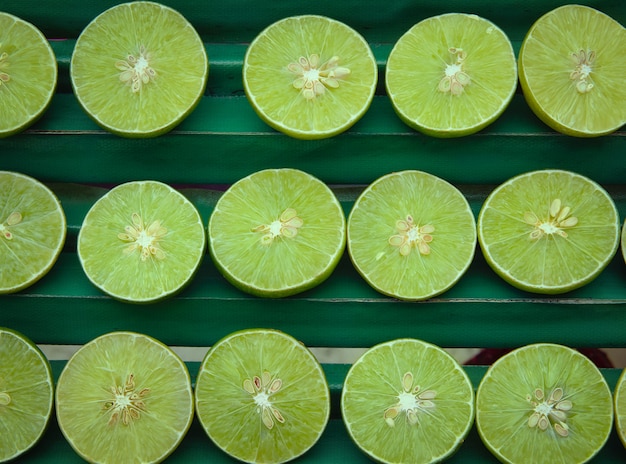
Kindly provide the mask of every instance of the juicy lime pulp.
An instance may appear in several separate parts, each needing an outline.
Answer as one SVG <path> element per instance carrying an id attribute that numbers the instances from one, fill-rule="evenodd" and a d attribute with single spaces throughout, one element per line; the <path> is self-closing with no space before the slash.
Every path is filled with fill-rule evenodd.
<path id="1" fill-rule="evenodd" d="M 530 107 L 541 120 L 553 129 L 568 135 L 586 137 L 605 135 L 618 129 L 626 123 L 626 87 L 623 82 L 626 71 L 626 29 L 619 23 L 600 11 L 584 5 L 565 5 L 549 12 L 537 20 L 528 32 L 521 46 L 519 57 L 519 77 L 522 90 Z"/>
<path id="2" fill-rule="evenodd" d="M 587 284 L 600 274 L 616 253 L 619 242 L 619 216 L 614 202 L 607 192 L 595 182 L 579 174 L 560 170 L 540 170 L 519 175 L 498 186 L 487 198 L 478 216 L 478 239 L 486 259 L 495 272 L 512 285 L 526 291 L 553 294 L 567 292 Z"/>
<path id="3" fill-rule="evenodd" d="M 488 369 L 477 390 L 476 407 L 476 422 L 478 431 L 484 443 L 499 460 L 509 463 L 564 464 L 583 463 L 592 458 L 603 446 L 610 434 L 613 422 L 613 408 L 611 392 L 602 374 L 590 360 L 580 353 L 570 348 L 552 344 L 533 344 L 514 350 L 498 360 Z"/>
<path id="4" fill-rule="evenodd" d="M 307 451 L 317 442 L 328 422 L 330 410 L 330 395 L 324 372 L 314 355 L 301 343 L 289 335 L 275 330 L 265 329 L 249 329 L 230 334 L 213 346 L 208 352 L 200 367 L 195 390 L 197 415 L 204 429 L 213 442 L 226 453 L 244 462 L 281 463 L 294 459 Z"/>
<path id="5" fill-rule="evenodd" d="M 119 185 L 106 193 L 89 209 L 79 232 L 77 250 L 81 264 L 88 278 L 96 287 L 115 298 L 125 301 L 139 303 L 150 303 L 174 295 L 189 283 L 197 271 L 206 250 L 206 239 L 203 221 L 194 205 L 183 195 L 168 185 L 155 181 L 135 181 Z"/>
<path id="6" fill-rule="evenodd" d="M 623 370 L 617 382 L 614 393 L 614 402 L 615 424 L 616 431 L 619 438 L 623 445 L 626 447 L 626 369 Z"/>
<path id="7" fill-rule="evenodd" d="M 9 329 L 0 328 L 0 431 L 0 462 L 12 460 L 33 447 L 39 440 L 45 431 L 53 409 L 53 379 L 48 361 L 34 343 L 21 334 Z"/>
<path id="8" fill-rule="evenodd" d="M 345 248 L 345 214 L 336 196 L 326 184 L 307 173 L 294 169 L 284 168 L 259 171 L 236 182 L 220 197 L 210 218 L 208 228 L 210 251 L 216 265 L 227 279 L 239 289 L 259 296 L 272 297 L 281 297 L 295 294 L 314 287 L 329 277 L 339 261 Z"/>
<path id="9" fill-rule="evenodd" d="M 208 59 L 203 42 L 191 24 L 177 11 L 157 3 L 140 1 L 120 4 L 103 12 L 90 23 L 79 36 L 71 60 L 70 74 L 75 94 L 85 111 L 101 126 L 118 135 L 129 137 L 148 137 L 160 135 L 170 130 L 184 119 L 198 104 L 204 92 L 208 75 Z"/>
<path id="10" fill-rule="evenodd" d="M 344 383 L 341 400 L 341 408 L 344 422 L 351 437 L 362 451 L 377 462 L 392 463 L 424 463 L 439 462 L 454 453 L 462 443 L 472 426 L 474 417 L 474 391 L 468 376 L 455 359 L 439 347 L 416 339 L 400 339 L 376 345 L 368 350 L 351 366 Z"/>
<path id="11" fill-rule="evenodd" d="M 422 171 L 401 171 L 383 176 L 368 186 L 357 199 L 348 218 L 347 238 L 349 254 L 356 269 L 373 288 L 383 294 L 406 300 L 423 300 L 440 294 L 452 287 L 462 276 L 471 264 L 476 249 L 476 230 L 474 216 L 466 199 L 458 189 L 444 180 Z"/>
<path id="12" fill-rule="evenodd" d="M 89 462 L 110 463 L 142 462 L 147 463 L 161 462 L 174 451 L 185 435 L 192 421 L 194 408 L 193 395 L 189 373 L 185 364 L 172 350 L 154 338 L 141 334 L 129 332 L 113 332 L 101 336 L 82 346 L 69 360 L 58 379 L 56 394 L 56 412 L 60 429 L 69 443 L 80 456 Z"/>
<path id="13" fill-rule="evenodd" d="M 368 109 L 374 96 L 377 80 L 377 65 L 369 45 L 361 35 L 344 23 L 322 16 L 305 15 L 285 18 L 269 26 L 258 35 L 250 45 L 244 58 L 243 73 L 244 89 L 251 104 L 257 113 L 268 125 L 293 137 L 305 139 L 318 139 L 336 135 L 346 130 L 359 120 Z"/>
<path id="14" fill-rule="evenodd" d="M 53 192 L 40 181 L 20 173 L 0 171 L 0 256 L 4 257 L 0 261 L 0 294 L 17 292 L 31 285 L 43 277 L 53 266 L 62 250 L 66 236 L 66 218 L 60 202 Z"/>
<path id="15" fill-rule="evenodd" d="M 47 109 L 53 96 L 57 81 L 57 63 L 53 50 L 44 35 L 32 24 L 5 12 L 0 12 L 0 138 L 14 134 L 23 130 L 36 121 Z"/>
<path id="16" fill-rule="evenodd" d="M 495 121 L 504 111 L 513 97 L 517 84 L 517 69 L 515 55 L 510 41 L 503 31 L 490 21 L 475 15 L 459 13 L 449 13 L 428 18 L 416 24 L 397 40 L 389 56 L 386 67 L 386 89 L 396 112 L 406 124 L 431 136 L 444 137 L 464 136 L 478 131 Z"/>

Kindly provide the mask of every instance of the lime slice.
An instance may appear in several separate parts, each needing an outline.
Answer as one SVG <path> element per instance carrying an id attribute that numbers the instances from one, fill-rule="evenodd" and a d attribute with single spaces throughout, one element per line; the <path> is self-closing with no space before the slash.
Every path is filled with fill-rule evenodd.
<path id="1" fill-rule="evenodd" d="M 368 109 L 374 96 L 377 80 L 377 67 L 373 53 L 365 39 L 350 27 L 340 22 L 323 16 L 305 15 L 285 18 L 274 23 L 261 32 L 250 45 L 245 55 L 243 67 L 243 80 L 245 92 L 252 106 L 260 117 L 271 127 L 290 136 L 303 139 L 320 139 L 336 135 L 346 130 L 359 120 Z"/>
<path id="2" fill-rule="evenodd" d="M 193 395 L 189 373 L 185 364 L 169 347 L 146 335 L 129 332 L 113 332 L 101 336 L 82 346 L 69 360 L 58 379 L 56 394 L 56 410 L 59 426 L 67 441 L 82 458 L 90 462 L 107 463 L 137 462 L 148 463 L 161 462 L 175 450 L 185 435 L 192 421 L 194 409 Z"/>
<path id="3" fill-rule="evenodd" d="M 396 112 L 407 125 L 428 135 L 439 137 L 455 137 L 468 135 L 477 132 L 493 122 L 503 113 L 513 97 L 517 84 L 517 69 L 515 55 L 510 41 L 503 31 L 490 21 L 475 15 L 456 13 L 450 13 L 428 18 L 414 25 L 397 41 L 389 55 L 386 67 L 386 89 Z"/>
<path id="4" fill-rule="evenodd" d="M 621 240 L 621 245 L 622 255 L 626 263 L 626 219 L 622 227 Z"/>
<path id="5" fill-rule="evenodd" d="M 314 287 L 330 276 L 340 259 L 345 248 L 345 215 L 337 198 L 326 184 L 307 173 L 292 168 L 260 170 L 236 182 L 220 197 L 210 218 L 208 226 L 210 253 L 216 265 L 225 278 L 238 288 L 254 295 L 266 297 L 282 297 L 295 294 Z"/>
<path id="6" fill-rule="evenodd" d="M 223 451 L 236 459 L 246 462 L 278 464 L 292 460 L 308 451 L 317 441 L 324 430 L 329 419 L 330 407 L 330 395 L 324 372 L 313 354 L 301 343 L 285 333 L 268 329 L 249 329 L 229 334 L 209 350 L 200 367 L 195 390 L 197 416 L 210 439 Z"/>
<path id="7" fill-rule="evenodd" d="M 476 246 L 476 232 L 474 216 L 466 199 L 458 189 L 444 180 L 425 172 L 409 170 L 388 174 L 380 178 L 367 187 L 357 199 L 349 215 L 347 234 L 349 254 L 356 269 L 373 288 L 386 295 L 405 300 L 423 300 L 445 292 L 459 280 L 471 264 Z"/>
<path id="8" fill-rule="evenodd" d="M 626 369 L 624 369 L 621 374 L 617 382 L 614 392 L 614 402 L 615 422 L 615 426 L 617 434 L 625 448 L 626 446 Z"/>
<path id="9" fill-rule="evenodd" d="M 573 349 L 559 345 L 541 343 L 518 348 L 497 360 L 487 371 L 478 387 L 476 401 L 476 422 L 478 431 L 486 447 L 502 462 L 510 463 L 559 464 L 574 464 L 588 462 L 603 446 L 609 437 L 613 423 L 613 406 L 611 392 L 601 372 L 588 358 Z"/>
<path id="10" fill-rule="evenodd" d="M 25 129 L 36 121 L 47 109 L 53 97 L 57 82 L 57 63 L 53 50 L 45 37 L 34 25 L 8 13 L 0 12 L 0 138 L 15 134 Z"/>
<path id="11" fill-rule="evenodd" d="M 33 284 L 44 276 L 53 266 L 62 250 L 66 236 L 66 218 L 59 200 L 49 188 L 34 178 L 16 172 L 0 171 L 0 257 L 0 294 L 17 292 Z"/>
<path id="12" fill-rule="evenodd" d="M 97 16 L 83 31 L 78 38 L 71 60 L 70 74 L 74 92 L 83 108 L 99 125 L 116 134 L 127 137 L 152 137 L 166 133 L 187 117 L 199 102 L 204 92 L 208 76 L 208 59 L 203 42 L 191 24 L 177 11 L 158 3 L 138 1 L 116 5 Z"/>
<path id="13" fill-rule="evenodd" d="M 626 123 L 626 88 L 623 83 L 626 72 L 626 28 L 605 14 L 588 6 L 576 5 L 566 5 L 548 12 L 533 24 L 522 43 L 519 56 L 519 79 L 525 97 L 530 107 L 541 120 L 555 130 L 571 136 L 591 137 L 604 135 L 615 131 Z"/>
<path id="14" fill-rule="evenodd" d="M 619 244 L 620 225 L 618 212 L 612 199 L 604 189 L 592 180 L 576 173 L 559 170 L 539 170 L 519 175 L 498 186 L 485 200 L 478 218 L 478 238 L 485 258 L 494 271 L 513 286 L 530 292 L 552 294 L 564 293 L 586 285 L 598 276 L 615 255 Z"/>
<path id="15" fill-rule="evenodd" d="M 86 215 L 79 233 L 77 249 L 80 262 L 89 280 L 102 291 L 117 299 L 135 303 L 149 303 L 167 298 L 179 292 L 189 283 L 197 271 L 206 249 L 206 239 L 203 222 L 195 206 L 179 192 L 167 185 L 156 181 L 135 181 L 122 184 L 110 190 L 93 205 Z"/>
<path id="16" fill-rule="evenodd" d="M 0 431 L 0 463 L 14 459 L 33 447 L 39 440 L 46 430 L 53 409 L 53 378 L 48 361 L 35 344 L 22 334 L 6 328 L 0 328 Z"/>
<path id="17" fill-rule="evenodd" d="M 345 379 L 341 400 L 341 409 L 344 422 L 351 437 L 359 448 L 376 462 L 389 463 L 431 463 L 438 462 L 452 455 L 462 443 L 472 426 L 474 418 L 474 392 L 472 384 L 464 370 L 452 356 L 437 346 L 415 339 L 398 339 L 375 346 L 366 351 L 351 367 Z"/>

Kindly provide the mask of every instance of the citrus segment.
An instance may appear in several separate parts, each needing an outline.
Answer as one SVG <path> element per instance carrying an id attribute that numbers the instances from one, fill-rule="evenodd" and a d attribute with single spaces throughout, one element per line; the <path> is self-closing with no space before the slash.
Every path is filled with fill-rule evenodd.
<path id="1" fill-rule="evenodd" d="M 35 344 L 22 334 L 6 328 L 0 328 L 0 431 L 0 462 L 5 462 L 16 458 L 35 446 L 46 430 L 53 409 L 53 380 L 50 366 L 47 360 Z"/>
<path id="2" fill-rule="evenodd" d="M 46 38 L 36 26 L 8 13 L 0 12 L 0 138 L 15 134 L 25 129 L 32 124 L 45 112 L 51 101 L 56 87 L 58 74 L 56 58 L 52 49 Z"/>
<path id="3" fill-rule="evenodd" d="M 215 264 L 228 281 L 240 289 L 255 295 L 267 297 L 282 297 L 299 293 L 317 285 L 330 276 L 340 259 L 345 248 L 345 214 L 336 196 L 326 184 L 307 173 L 294 169 L 284 168 L 259 171 L 236 182 L 220 197 L 209 220 L 208 228 L 210 251 Z"/>
<path id="4" fill-rule="evenodd" d="M 201 263 L 206 247 L 204 224 L 195 206 L 183 195 L 168 185 L 155 181 L 134 181 L 119 185 L 106 193 L 91 207 L 84 219 L 78 237 L 77 252 L 83 269 L 90 281 L 101 290 L 113 297 L 127 302 L 148 303 L 162 300 L 179 292 L 191 281 Z"/>
<path id="5" fill-rule="evenodd" d="M 541 120 L 555 130 L 568 135 L 584 137 L 601 136 L 615 131 L 626 123 L 626 88 L 623 83 L 626 72 L 626 28 L 605 14 L 591 7 L 580 5 L 565 5 L 546 13 L 533 24 L 522 43 L 519 55 L 519 79 L 523 93 L 530 107 Z"/>
<path id="6" fill-rule="evenodd" d="M 174 451 L 186 433 L 192 421 L 194 408 L 190 377 L 186 366 L 172 350 L 154 338 L 141 334 L 129 332 L 113 332 L 101 336 L 82 346 L 69 360 L 58 379 L 56 394 L 56 412 L 60 429 L 71 446 L 82 458 L 90 462 L 111 463 L 143 462 L 148 463 L 161 462 Z"/>
<path id="7" fill-rule="evenodd" d="M 573 349 L 560 345 L 540 343 L 519 348 L 500 358 L 489 368 L 478 387 L 476 401 L 476 425 L 481 438 L 490 451 L 501 461 L 509 463 L 572 464 L 587 462 L 603 447 L 611 432 L 613 421 L 613 406 L 611 392 L 601 372 L 588 358 Z"/>
<path id="8" fill-rule="evenodd" d="M 625 448 L 626 446 L 626 369 L 623 369 L 617 382 L 614 392 L 615 428 L 618 436 Z"/>
<path id="9" fill-rule="evenodd" d="M 99 125 L 116 134 L 127 137 L 151 137 L 160 135 L 170 130 L 187 117 L 199 102 L 204 92 L 208 75 L 208 59 L 203 42 L 191 24 L 177 11 L 157 3 L 140 1 L 116 5 L 100 14 L 83 30 L 78 39 L 71 60 L 70 74 L 75 95 L 84 109 Z"/>
<path id="10" fill-rule="evenodd" d="M 390 53 L 386 67 L 386 90 L 396 112 L 407 125 L 432 136 L 443 137 L 454 137 L 467 135 L 477 132 L 493 122 L 502 114 L 510 102 L 517 86 L 517 69 L 515 55 L 510 41 L 503 31 L 490 21 L 475 15 L 459 13 L 450 13 L 428 18 L 416 24 L 400 37 Z"/>
<path id="11" fill-rule="evenodd" d="M 398 339 L 375 346 L 366 351 L 351 367 L 345 379 L 341 400 L 341 409 L 344 422 L 351 437 L 360 449 L 375 461 L 386 463 L 429 463 L 438 462 L 452 455 L 462 443 L 472 426 L 474 417 L 474 394 L 473 387 L 466 373 L 452 356 L 437 346 L 415 339 Z"/>
<path id="12" fill-rule="evenodd" d="M 301 343 L 285 333 L 268 329 L 248 329 L 228 335 L 209 350 L 201 364 L 196 383 L 196 404 L 197 416 L 210 439 L 223 451 L 240 461 L 278 464 L 292 460 L 308 451 L 318 440 L 325 428 L 329 418 L 330 406 L 329 389 L 322 368 L 311 352 Z"/>
<path id="13" fill-rule="evenodd" d="M 43 277 L 53 266 L 62 250 L 66 236 L 66 218 L 60 202 L 53 192 L 40 181 L 20 173 L 0 171 L 0 257 L 0 294 L 12 293 L 25 289 Z"/>
<path id="14" fill-rule="evenodd" d="M 498 186 L 486 199 L 479 214 L 477 226 L 479 242 L 486 260 L 496 273 L 512 285 L 526 291 L 553 294 L 570 291 L 589 283 L 600 274 L 615 254 L 619 245 L 619 216 L 614 201 L 603 188 L 592 180 L 573 172 L 558 170 L 539 170 L 519 175 Z"/>
<path id="15" fill-rule="evenodd" d="M 406 300 L 423 300 L 440 294 L 452 287 L 462 276 L 471 264 L 476 246 L 476 232 L 474 216 L 466 199 L 458 189 L 444 180 L 425 172 L 409 170 L 388 174 L 371 183 L 356 200 L 348 218 L 347 240 L 349 254 L 356 269 L 372 287 L 383 294 Z"/>
<path id="16" fill-rule="evenodd" d="M 251 43 L 245 55 L 243 67 L 243 81 L 246 94 L 253 108 L 268 125 L 293 137 L 305 139 L 319 139 L 336 135 L 346 130 L 359 120 L 368 109 L 373 98 L 377 81 L 377 66 L 372 52 L 364 38 L 346 24 L 326 17 L 314 15 L 303 15 L 281 19 L 263 30 Z"/>

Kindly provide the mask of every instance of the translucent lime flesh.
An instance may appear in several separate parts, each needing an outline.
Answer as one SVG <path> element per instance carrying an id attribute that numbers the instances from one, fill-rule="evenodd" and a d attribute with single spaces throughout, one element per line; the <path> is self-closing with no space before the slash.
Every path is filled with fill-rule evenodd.
<path id="1" fill-rule="evenodd" d="M 125 301 L 139 303 L 150 303 L 172 296 L 183 289 L 193 278 L 203 258 L 206 247 L 206 236 L 203 222 L 195 206 L 179 192 L 167 185 L 156 181 L 136 181 L 122 184 L 110 190 L 95 203 L 88 212 L 79 231 L 77 250 L 81 264 L 88 278 L 96 287 L 115 298 Z"/>
<path id="2" fill-rule="evenodd" d="M 282 297 L 295 294 L 314 287 L 329 277 L 340 259 L 345 246 L 345 215 L 339 202 L 328 186 L 318 179 L 302 171 L 284 168 L 259 171 L 233 184 L 218 201 L 209 221 L 208 230 L 211 256 L 223 275 L 234 285 L 242 290 L 259 296 Z M 296 217 L 289 221 L 289 210 Z"/>
<path id="3" fill-rule="evenodd" d="M 66 236 L 66 218 L 59 200 L 49 188 L 37 180 L 19 173 L 4 171 L 0 171 L 0 257 L 0 294 L 12 293 L 25 289 L 46 275 L 56 261 L 63 247 Z"/>
<path id="4" fill-rule="evenodd" d="M 179 13 L 166 6 L 150 2 L 133 2 L 117 5 L 107 10 L 93 20 L 79 36 L 72 56 L 70 69 L 73 88 L 78 100 L 89 115 L 102 126 L 118 135 L 130 137 L 148 137 L 160 135 L 170 130 L 184 119 L 198 104 L 204 92 L 208 74 L 208 60 L 203 42 L 191 24 Z"/>
<path id="5" fill-rule="evenodd" d="M 468 202 L 458 189 L 442 179 L 422 171 L 404 171 L 383 176 L 366 188 L 355 203 L 348 219 L 348 250 L 353 263 L 358 271 L 371 286 L 383 294 L 406 300 L 422 300 L 438 295 L 452 287 L 462 276 L 468 268 L 474 256 L 476 244 L 475 220 Z M 404 238 L 407 247 L 405 256 L 399 243 L 390 243 Z M 427 249 L 419 250 L 425 244 Z"/>
<path id="6" fill-rule="evenodd" d="M 450 13 L 425 19 L 412 27 L 397 41 L 389 56 L 386 68 L 386 88 L 395 110 L 406 124 L 431 136 L 446 137 L 469 135 L 489 125 L 501 115 L 512 99 L 517 83 L 517 67 L 512 45 L 505 33 L 494 24 L 479 16 L 457 13 Z"/>
<path id="7" fill-rule="evenodd" d="M 198 374 L 196 386 L 196 405 L 197 415 L 208 436 L 220 449 L 241 461 L 276 464 L 292 460 L 308 451 L 319 439 L 329 419 L 330 405 L 329 389 L 321 366 L 310 351 L 302 344 L 288 335 L 274 330 L 250 329 L 229 335 L 212 347 L 203 361 Z"/>
<path id="8" fill-rule="evenodd" d="M 42 115 L 49 105 L 55 90 L 57 81 L 57 63 L 53 50 L 44 35 L 33 25 L 8 13 L 0 12 L 0 138 L 12 135 L 23 130 L 32 124 Z"/>
<path id="9" fill-rule="evenodd" d="M 45 431 L 53 409 L 53 379 L 48 361 L 35 344 L 22 335 L 12 330 L 0 328 L 0 462 L 5 462 L 16 458 L 35 446 Z"/>
<path id="10" fill-rule="evenodd" d="M 534 344 L 518 349 L 502 357 L 492 365 L 483 378 L 477 391 L 476 406 L 476 422 L 478 431 L 485 444 L 498 459 L 506 463 L 571 464 L 587 462 L 601 449 L 609 437 L 613 423 L 613 406 L 611 392 L 602 374 L 592 362 L 577 351 L 560 345 L 544 344 Z"/>
<path id="11" fill-rule="evenodd" d="M 621 374 L 617 382 L 614 393 L 615 428 L 618 436 L 625 448 L 626 446 L 626 369 L 624 369 Z"/>
<path id="12" fill-rule="evenodd" d="M 326 17 L 311 15 L 302 15 L 283 19 L 271 25 L 259 34 L 249 47 L 245 56 L 243 70 L 244 88 L 249 101 L 262 119 L 272 127 L 294 137 L 306 139 L 315 139 L 333 136 L 348 129 L 367 111 L 373 98 L 377 80 L 377 68 L 374 56 L 365 39 L 347 25 Z M 301 59 L 310 60 L 313 55 L 317 55 L 319 62 L 310 75 L 310 81 L 317 81 L 316 76 L 324 64 L 337 57 L 338 68 L 350 70 L 346 77 L 330 77 L 334 82 L 321 80 L 324 91 L 313 98 L 304 98 L 303 89 L 294 87 L 294 81 L 303 77 L 303 73 L 290 71 L 289 64 L 298 64 Z"/>
<path id="13" fill-rule="evenodd" d="M 96 338 L 79 349 L 69 360 L 58 379 L 56 394 L 56 409 L 58 422 L 64 436 L 79 455 L 88 461 L 101 463 L 160 462 L 174 451 L 186 433 L 192 421 L 194 408 L 190 377 L 185 364 L 171 349 L 151 337 L 131 332 L 113 332 Z"/>
<path id="14" fill-rule="evenodd" d="M 561 293 L 573 290 L 590 282 L 599 275 L 616 253 L 619 242 L 619 215 L 613 200 L 603 188 L 588 178 L 572 172 L 557 170 L 544 170 L 531 172 L 517 176 L 496 188 L 485 201 L 478 217 L 478 238 L 485 257 L 495 272 L 512 285 L 527 291 L 541 293 Z M 561 205 L 554 217 L 549 211 L 558 199 Z M 569 208 L 567 216 L 559 221 L 559 215 L 566 213 L 565 208 Z M 574 218 L 575 224 L 568 227 L 569 217 Z"/>
<path id="15" fill-rule="evenodd" d="M 626 72 L 626 29 L 616 21 L 598 10 L 583 5 L 567 5 L 555 9 L 542 16 L 529 30 L 522 44 L 519 56 L 519 79 L 525 97 L 535 114 L 551 128 L 569 135 L 587 137 L 604 135 L 615 131 L 626 123 L 626 88 L 623 83 Z"/>
<path id="16" fill-rule="evenodd" d="M 378 345 L 367 351 L 351 368 L 346 377 L 342 393 L 341 408 L 344 421 L 351 437 L 362 451 L 375 461 L 386 463 L 429 463 L 444 460 L 457 450 L 473 425 L 474 413 L 474 394 L 472 385 L 467 375 L 455 359 L 439 347 L 415 339 L 400 339 Z"/>

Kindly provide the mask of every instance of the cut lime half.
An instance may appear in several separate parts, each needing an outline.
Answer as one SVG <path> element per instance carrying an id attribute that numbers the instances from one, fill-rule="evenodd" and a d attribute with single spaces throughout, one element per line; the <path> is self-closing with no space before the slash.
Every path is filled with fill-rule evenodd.
<path id="1" fill-rule="evenodd" d="M 10 329 L 0 328 L 0 431 L 0 462 L 11 461 L 34 447 L 43 435 L 47 427 L 53 408 L 53 393 L 54 389 L 51 369 L 47 359 L 35 344 L 24 335 Z"/>
<path id="2" fill-rule="evenodd" d="M 206 86 L 209 65 L 204 44 L 193 26 L 178 12 L 167 6 L 154 2 L 139 1 L 115 5 L 98 16 L 80 33 L 71 59 L 70 72 L 74 92 L 81 105 L 93 120 L 106 129 L 118 135 L 128 137 L 152 137 L 166 133 L 187 117 L 200 101 Z"/>
<path id="3" fill-rule="evenodd" d="M 263 30 L 251 43 L 245 55 L 243 67 L 243 81 L 246 94 L 253 108 L 262 119 L 273 128 L 293 137 L 304 139 L 318 139 L 330 137 L 345 131 L 359 120 L 370 106 L 376 88 L 377 78 L 377 65 L 373 54 L 368 44 L 360 34 L 346 24 L 327 17 L 315 15 L 303 15 L 281 19 Z"/>
<path id="4" fill-rule="evenodd" d="M 30 23 L 8 13 L 0 12 L 0 138 L 15 134 L 24 130 L 40 118 L 48 107 L 53 97 L 57 82 L 57 63 L 55 55 L 47 39 L 37 27 Z"/>
<path id="5" fill-rule="evenodd" d="M 197 416 L 210 439 L 222 450 L 238 460 L 251 463 L 277 464 L 292 460 L 304 454 L 318 441 L 328 422 L 330 410 L 330 399 L 329 390 L 323 370 L 314 355 L 301 343 L 289 335 L 279 331 L 267 329 L 248 329 L 230 334 L 211 347 L 203 361 L 198 374 L 195 393 Z"/>
<path id="6" fill-rule="evenodd" d="M 504 112 L 514 95 L 517 84 L 517 69 L 514 51 L 510 41 L 504 32 L 491 21 L 472 14 L 448 13 L 420 21 L 399 38 L 390 53 L 386 67 L 386 88 L 396 113 L 409 126 L 431 136 L 442 137 L 456 137 L 472 134 L 491 124 Z"/>
<path id="7" fill-rule="evenodd" d="M 609 437 L 613 424 L 613 405 L 611 392 L 603 375 L 591 361 L 576 350 L 556 344 L 539 343 L 516 349 L 497 360 L 486 372 L 477 390 L 476 407 L 476 425 L 481 438 L 487 447 L 501 462 L 525 464 L 580 464 L 588 461 L 598 453 Z"/>
<path id="8" fill-rule="evenodd" d="M 626 446 L 626 368 L 622 370 L 614 391 L 615 428 L 618 436 L 625 448 Z"/>
<path id="9" fill-rule="evenodd" d="M 66 236 L 66 218 L 60 202 L 52 190 L 38 180 L 20 173 L 5 171 L 0 172 L 0 294 L 14 293 L 30 286 L 46 275 L 55 263 L 63 248 Z"/>
<path id="10" fill-rule="evenodd" d="M 89 280 L 102 291 L 119 300 L 135 303 L 150 303 L 168 298 L 182 290 L 193 278 L 204 256 L 206 245 L 206 236 L 203 221 L 194 205 L 182 194 L 168 185 L 157 181 L 133 181 L 116 186 L 100 198 L 90 209 L 84 219 L 78 237 L 77 251 L 80 262 Z"/>

